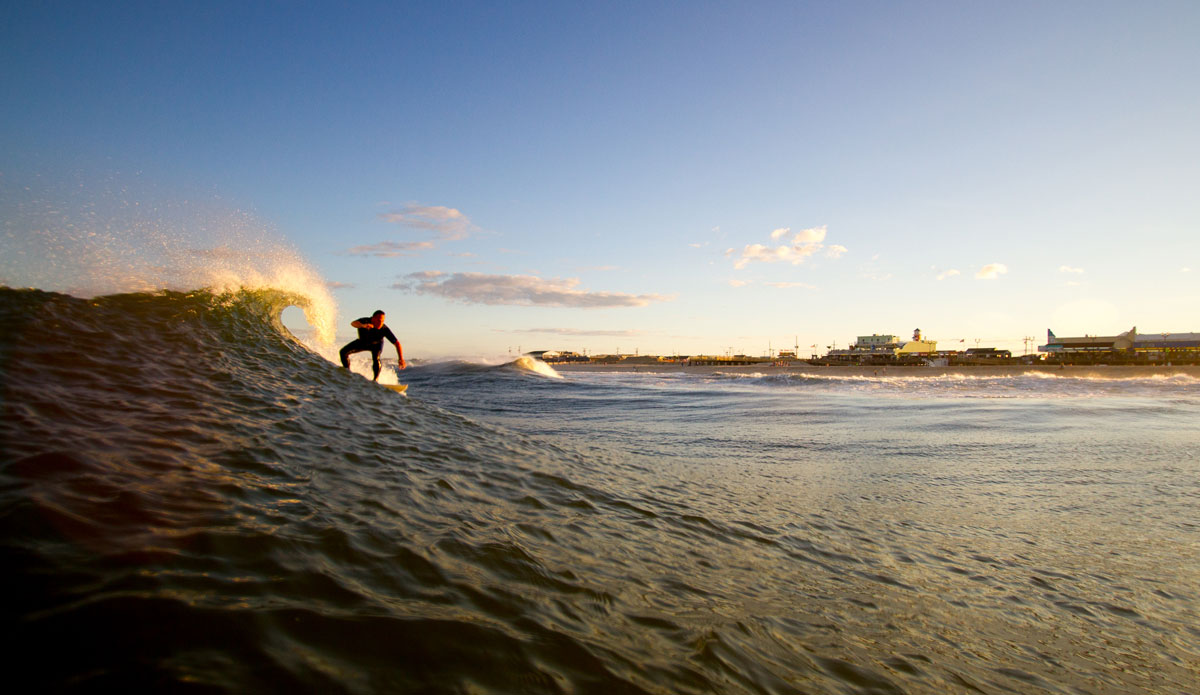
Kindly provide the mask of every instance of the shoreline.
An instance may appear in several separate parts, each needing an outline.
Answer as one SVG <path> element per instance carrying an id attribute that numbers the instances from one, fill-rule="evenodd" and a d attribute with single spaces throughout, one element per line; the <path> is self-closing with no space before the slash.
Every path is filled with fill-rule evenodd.
<path id="1" fill-rule="evenodd" d="M 547 364 L 557 372 L 599 372 L 666 374 L 674 373 L 789 374 L 806 374 L 815 376 L 866 377 L 939 377 L 951 375 L 960 375 L 976 377 L 999 377 L 1018 376 L 1034 373 L 1050 376 L 1081 378 L 1142 378 L 1183 375 L 1200 379 L 1200 365 L 968 365 L 937 367 L 913 366 L 820 366 L 803 363 L 781 365 L 777 364 L 690 366 L 677 363 L 651 364 L 600 364 L 567 362 Z"/>

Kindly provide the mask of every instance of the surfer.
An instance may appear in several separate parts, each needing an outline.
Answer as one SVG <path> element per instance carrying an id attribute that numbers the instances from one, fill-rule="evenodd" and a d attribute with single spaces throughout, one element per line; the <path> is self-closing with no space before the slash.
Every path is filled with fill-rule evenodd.
<path id="1" fill-rule="evenodd" d="M 378 310 L 370 317 L 363 317 L 351 322 L 351 326 L 355 327 L 358 331 L 358 338 L 344 346 L 339 352 L 343 368 L 349 368 L 349 355 L 358 352 L 367 351 L 371 352 L 374 380 L 377 381 L 381 370 L 380 358 L 385 338 L 396 347 L 400 369 L 406 369 L 407 363 L 403 357 L 401 345 L 390 329 L 384 325 L 385 312 Z"/>

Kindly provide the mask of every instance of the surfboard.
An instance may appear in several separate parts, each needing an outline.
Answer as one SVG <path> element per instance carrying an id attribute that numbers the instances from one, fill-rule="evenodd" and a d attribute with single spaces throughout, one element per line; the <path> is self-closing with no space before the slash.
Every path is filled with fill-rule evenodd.
<path id="1" fill-rule="evenodd" d="M 407 384 L 381 384 L 381 386 L 398 393 L 403 393 L 407 390 L 408 386 Z"/>

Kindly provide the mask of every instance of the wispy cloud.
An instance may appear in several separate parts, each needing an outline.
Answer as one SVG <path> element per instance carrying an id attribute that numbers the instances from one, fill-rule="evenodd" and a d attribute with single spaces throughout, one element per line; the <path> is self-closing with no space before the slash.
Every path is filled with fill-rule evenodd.
<path id="1" fill-rule="evenodd" d="M 427 206 L 407 203 L 400 211 L 379 214 L 381 219 L 405 227 L 430 231 L 445 240 L 461 240 L 479 230 L 460 210 L 442 206 Z"/>
<path id="2" fill-rule="evenodd" d="M 436 271 L 427 271 L 405 275 L 405 281 L 393 284 L 392 288 L 423 294 L 438 296 L 471 304 L 592 308 L 632 307 L 643 306 L 659 301 L 668 301 L 670 297 L 654 294 L 633 294 L 614 292 L 594 292 L 577 289 L 579 279 L 547 279 L 526 275 L 492 275 L 476 273 L 457 273 L 449 274 Z"/>
<path id="3" fill-rule="evenodd" d="M 386 241 L 375 244 L 352 247 L 345 252 L 350 255 L 377 257 L 402 257 L 418 255 L 414 252 L 432 249 L 435 245 L 430 241 L 410 242 L 404 242 Z"/>
<path id="4" fill-rule="evenodd" d="M 725 256 L 737 256 L 734 268 L 741 269 L 753 262 L 773 263 L 782 262 L 798 265 L 826 248 L 824 241 L 827 235 L 827 228 L 823 226 L 801 230 L 793 234 L 790 243 L 773 247 L 760 244 L 749 244 L 740 251 L 731 247 L 725 252 Z M 773 241 L 778 241 L 792 233 L 791 228 L 779 228 L 772 231 L 770 236 Z M 833 245 L 828 248 L 828 255 L 832 258 L 837 258 L 847 252 L 847 248 L 840 245 Z"/>
<path id="5" fill-rule="evenodd" d="M 880 268 L 882 255 L 878 253 L 872 255 L 868 261 L 859 267 L 858 272 L 860 278 L 873 282 L 884 283 L 889 281 L 894 277 L 892 273 L 888 272 L 884 269 Z"/>
<path id="6" fill-rule="evenodd" d="M 1072 267 L 1065 265 L 1059 267 L 1059 272 L 1063 273 L 1078 274 L 1082 274 L 1085 272 L 1082 268 L 1078 268 Z"/>
<path id="7" fill-rule="evenodd" d="M 982 267 L 975 275 L 976 279 L 992 280 L 997 279 L 1002 275 L 1008 272 L 1008 268 L 1005 264 L 997 263 L 992 263 Z"/>
<path id="8" fill-rule="evenodd" d="M 960 270 L 954 269 L 949 269 L 936 276 L 936 280 L 941 281 L 961 274 Z"/>
<path id="9" fill-rule="evenodd" d="M 736 279 L 730 279 L 728 282 L 729 285 L 736 288 L 745 286 L 749 284 L 749 282 L 744 280 Z"/>
<path id="10" fill-rule="evenodd" d="M 334 281 L 328 281 L 326 284 L 327 288 L 332 290 L 345 289 L 351 289 L 357 287 L 357 285 L 353 283 L 346 283 Z"/>

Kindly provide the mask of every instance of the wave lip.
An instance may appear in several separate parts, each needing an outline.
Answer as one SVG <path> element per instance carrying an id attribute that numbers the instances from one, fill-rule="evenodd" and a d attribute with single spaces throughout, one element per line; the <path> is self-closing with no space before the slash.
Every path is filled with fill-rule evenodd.
<path id="1" fill-rule="evenodd" d="M 82 183 L 59 188 L 39 178 L 0 187 L 0 208 L 6 211 L 5 227 L 12 231 L 0 240 L 0 285 L 63 293 L 83 298 L 164 291 L 189 292 L 201 287 L 220 295 L 243 291 L 274 290 L 292 294 L 322 344 L 334 342 L 337 308 L 326 282 L 274 228 L 246 212 L 229 209 L 214 202 L 163 200 L 151 191 L 141 190 L 142 200 L 134 199 L 128 183 Z"/>

